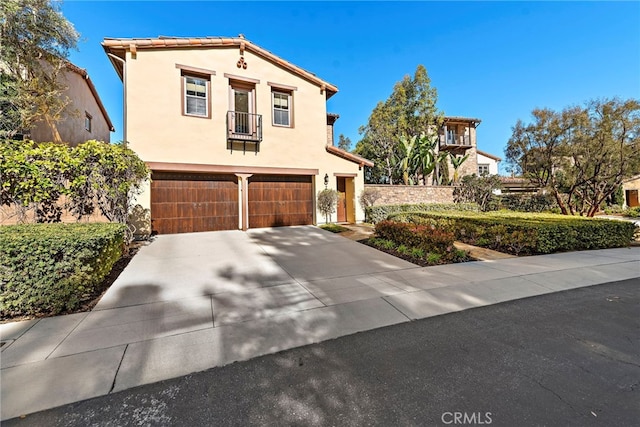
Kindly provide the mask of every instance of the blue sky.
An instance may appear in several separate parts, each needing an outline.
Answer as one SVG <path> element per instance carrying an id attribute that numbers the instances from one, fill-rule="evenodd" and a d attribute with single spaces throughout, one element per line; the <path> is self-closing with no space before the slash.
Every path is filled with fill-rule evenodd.
<path id="1" fill-rule="evenodd" d="M 423 64 L 438 92 L 438 107 L 448 115 L 482 118 L 478 131 L 478 145 L 480 149 L 502 157 L 513 126 L 518 119 L 528 120 L 532 109 L 539 107 L 558 109 L 599 97 L 640 98 L 640 2 L 262 2 L 76 1 L 68 0 L 62 4 L 62 12 L 81 34 L 80 50 L 71 54 L 72 63 L 88 70 L 116 128 L 112 141 L 122 140 L 122 85 L 99 43 L 105 37 L 210 36 L 236 36 L 241 33 L 252 42 L 338 86 L 340 91 L 328 101 L 328 111 L 341 115 L 336 124 L 336 137 L 342 133 L 356 143 L 360 138 L 358 128 L 365 124 L 374 106 L 389 97 L 394 84 Z"/>

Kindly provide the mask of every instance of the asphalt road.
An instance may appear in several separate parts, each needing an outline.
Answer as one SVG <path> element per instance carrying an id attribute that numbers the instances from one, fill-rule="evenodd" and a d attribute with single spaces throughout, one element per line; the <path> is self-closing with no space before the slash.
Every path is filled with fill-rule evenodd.
<path id="1" fill-rule="evenodd" d="M 367 425 L 396 426 L 414 425 L 577 426 L 638 426 L 640 418 L 640 278 L 470 310 L 366 332 L 276 354 L 61 407 L 3 422 L 3 426 L 84 426 L 165 425 L 177 426 L 266 425 L 354 426 Z"/>

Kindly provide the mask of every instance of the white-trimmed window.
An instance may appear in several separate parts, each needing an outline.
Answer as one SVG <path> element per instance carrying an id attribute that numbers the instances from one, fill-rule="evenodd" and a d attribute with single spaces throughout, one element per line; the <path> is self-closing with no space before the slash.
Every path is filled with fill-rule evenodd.
<path id="1" fill-rule="evenodd" d="M 183 75 L 184 99 L 183 105 L 184 107 L 184 114 L 190 116 L 209 117 L 209 81 L 204 78 L 188 75 Z"/>
<path id="2" fill-rule="evenodd" d="M 290 93 L 279 91 L 272 91 L 273 109 L 273 125 L 277 126 L 290 127 L 292 122 L 291 117 L 292 97 Z"/>
<path id="3" fill-rule="evenodd" d="M 489 164 L 478 164 L 478 175 L 481 176 L 489 175 L 490 171 L 489 168 Z"/>

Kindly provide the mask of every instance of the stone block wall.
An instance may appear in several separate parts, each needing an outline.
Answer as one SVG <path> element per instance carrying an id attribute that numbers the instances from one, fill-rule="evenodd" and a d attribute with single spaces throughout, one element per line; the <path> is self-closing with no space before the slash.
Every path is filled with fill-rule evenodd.
<path id="1" fill-rule="evenodd" d="M 380 197 L 374 204 L 375 205 L 415 204 L 420 203 L 453 203 L 453 191 L 455 187 L 451 186 L 447 186 L 391 185 L 365 184 L 365 188 L 371 188 L 379 191 Z"/>

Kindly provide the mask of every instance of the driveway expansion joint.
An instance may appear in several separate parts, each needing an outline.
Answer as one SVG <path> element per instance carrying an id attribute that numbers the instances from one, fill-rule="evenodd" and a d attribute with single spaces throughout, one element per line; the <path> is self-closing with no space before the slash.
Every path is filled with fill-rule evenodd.
<path id="1" fill-rule="evenodd" d="M 129 345 L 130 344 L 127 344 L 124 350 L 121 358 L 115 372 L 111 386 L 107 394 L 111 394 L 115 387 L 117 378 Z"/>

